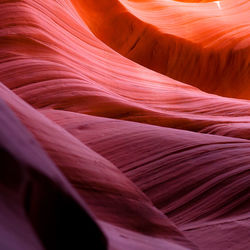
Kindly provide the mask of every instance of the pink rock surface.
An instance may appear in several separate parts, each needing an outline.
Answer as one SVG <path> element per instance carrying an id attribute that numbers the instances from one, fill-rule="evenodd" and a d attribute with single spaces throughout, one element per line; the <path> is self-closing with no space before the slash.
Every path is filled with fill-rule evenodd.
<path id="1" fill-rule="evenodd" d="M 1 157 L 0 180 L 0 204 L 1 212 L 0 216 L 1 220 L 0 227 L 0 249 L 50 249 L 83 248 L 87 245 L 92 245 L 96 249 L 102 249 L 107 245 L 105 237 L 97 225 L 83 201 L 76 193 L 54 164 L 33 137 L 15 116 L 15 114 L 0 100 L 0 107 L 1 112 L 0 121 L 1 126 L 0 135 L 0 153 Z M 82 234 L 86 235 L 83 241 Z"/>
<path id="2" fill-rule="evenodd" d="M 0 98 L 7 104 L 0 104 L 0 135 L 1 155 L 6 162 L 0 169 L 0 210 L 0 248 L 9 249 L 106 249 L 114 250 L 208 249 L 248 249 L 250 245 L 250 194 L 250 137 L 249 44 L 249 2 L 241 0 L 237 4 L 230 0 L 221 2 L 223 13 L 218 10 L 216 3 L 182 3 L 175 1 L 140 1 L 114 0 L 110 1 L 30 0 L 7 1 L 0 1 Z M 205 63 L 179 64 L 177 58 L 191 46 L 190 60 L 197 56 Z M 152 39 L 171 36 L 172 44 L 163 38 L 161 48 L 151 61 L 147 59 L 147 53 L 153 53 Z M 125 51 L 132 47 L 144 25 L 149 27 L 145 42 L 140 41 L 131 55 Z M 161 71 L 167 56 L 178 63 L 169 71 Z M 216 51 L 216 59 L 211 67 L 207 54 Z M 198 66 L 200 74 L 193 74 L 193 69 Z M 229 51 L 235 60 L 228 59 Z M 132 22 L 133 32 L 128 31 Z M 165 53 L 168 46 L 170 55 Z M 210 51 L 205 55 L 203 50 Z"/>

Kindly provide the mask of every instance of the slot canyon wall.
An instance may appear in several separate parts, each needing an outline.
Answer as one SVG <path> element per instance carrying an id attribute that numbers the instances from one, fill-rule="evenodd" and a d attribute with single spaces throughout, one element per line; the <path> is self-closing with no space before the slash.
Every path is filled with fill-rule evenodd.
<path id="1" fill-rule="evenodd" d="M 142 0 L 0 0 L 0 146 L 1 151 L 0 180 L 0 249 L 9 250 L 68 249 L 147 250 L 182 250 L 186 249 L 217 250 L 244 250 L 250 247 L 250 2 L 246 0 L 200 1 Z"/>

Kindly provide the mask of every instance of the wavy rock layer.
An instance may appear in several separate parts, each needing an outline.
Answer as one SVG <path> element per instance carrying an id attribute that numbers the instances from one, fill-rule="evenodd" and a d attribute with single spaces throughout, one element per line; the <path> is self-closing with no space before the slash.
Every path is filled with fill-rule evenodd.
<path id="1" fill-rule="evenodd" d="M 91 216 L 86 206 L 65 179 L 40 146 L 5 104 L 1 100 L 0 104 L 1 116 L 0 118 L 1 124 L 0 136 L 1 140 L 1 165 L 0 190 L 1 224 L 0 229 L 1 233 L 0 244 L 1 249 L 59 249 L 72 248 L 76 249 L 90 243 L 96 249 L 105 249 L 107 244 L 105 238 Z M 87 236 L 83 242 L 81 236 L 83 233 Z M 77 228 L 82 228 L 81 232 Z M 29 157 L 32 153 L 33 157 Z"/>
<path id="2" fill-rule="evenodd" d="M 55 189 L 64 198 L 67 192 L 69 208 L 61 215 L 66 221 L 70 213 L 79 214 L 79 224 L 88 223 L 93 238 L 83 229 L 68 225 L 73 231 L 67 232 L 77 246 L 83 244 L 80 240 L 85 235 L 84 242 L 95 241 L 98 249 L 242 249 L 248 249 L 250 229 L 249 221 L 250 209 L 249 187 L 250 153 L 250 101 L 228 98 L 203 92 L 196 87 L 212 93 L 249 99 L 249 35 L 248 26 L 249 2 L 241 0 L 236 3 L 230 0 L 221 2 L 222 14 L 215 3 L 182 3 L 174 1 L 130 1 L 122 0 L 102 1 L 36 0 L 0 1 L 0 82 L 0 96 L 15 113 L 22 124 L 12 114 L 9 122 L 1 123 L 3 130 L 10 124 L 18 123 L 10 132 L 17 141 L 12 144 L 6 138 L 2 148 L 19 146 L 17 131 L 24 125 L 33 135 L 48 155 L 44 154 L 39 146 L 33 146 L 46 162 L 37 165 L 52 187 L 48 186 L 43 193 L 38 192 L 39 199 L 63 179 L 63 184 Z M 56 249 L 51 238 L 43 231 L 51 226 L 45 223 L 36 209 L 32 218 L 27 215 L 25 203 L 16 201 L 11 195 L 7 203 L 5 198 L 0 196 L 1 205 L 8 216 L 8 207 L 16 207 L 21 215 L 11 223 L 17 227 L 22 225 L 30 236 L 26 242 L 36 248 Z M 56 211 L 65 198 L 50 205 L 49 210 Z M 26 161 L 36 158 L 30 146 Z M 12 229 L 11 235 L 16 236 L 14 243 L 19 241 L 20 235 Z M 29 193 L 20 193 L 21 200 L 27 200 Z M 104 44 L 91 33 L 87 25 L 97 36 L 111 47 Z M 14 159 L 22 156 L 22 152 L 16 151 Z M 58 225 L 52 220 L 52 227 L 57 231 Z M 59 229 L 57 240 L 64 237 Z M 8 114 L 9 110 L 4 108 L 0 114 Z M 39 207 L 39 201 L 34 200 L 34 208 Z M 25 131 L 26 141 L 31 138 Z M 60 171 L 68 180 L 60 176 Z M 232 32 L 226 29 L 231 25 Z M 1 222 L 2 229 L 7 226 Z M 218 19 L 221 25 L 219 33 Z"/>
<path id="3" fill-rule="evenodd" d="M 246 0 L 236 1 L 232 0 L 204 3 L 180 3 L 170 0 L 159 1 L 151 0 L 110 0 L 100 0 L 97 5 L 94 0 L 72 0 L 81 15 L 95 34 L 102 40 L 123 55 L 149 68 L 178 80 L 192 85 L 208 92 L 230 97 L 250 98 L 250 89 L 249 85 L 250 77 L 250 66 L 249 45 L 250 41 L 249 30 L 250 26 L 249 19 L 250 3 Z"/>

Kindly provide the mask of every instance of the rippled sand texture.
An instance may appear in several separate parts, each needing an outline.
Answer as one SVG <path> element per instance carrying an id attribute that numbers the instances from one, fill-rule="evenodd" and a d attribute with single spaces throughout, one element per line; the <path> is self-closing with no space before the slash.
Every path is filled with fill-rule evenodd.
<path id="1" fill-rule="evenodd" d="M 142 0 L 19 0 L 15 1 L 1 0 L 0 5 L 0 139 L 2 164 L 0 173 L 0 249 L 77 249 L 144 250 L 185 249 L 248 249 L 250 245 L 250 94 L 250 2 L 246 0 L 226 0 L 218 2 L 202 1 Z"/>

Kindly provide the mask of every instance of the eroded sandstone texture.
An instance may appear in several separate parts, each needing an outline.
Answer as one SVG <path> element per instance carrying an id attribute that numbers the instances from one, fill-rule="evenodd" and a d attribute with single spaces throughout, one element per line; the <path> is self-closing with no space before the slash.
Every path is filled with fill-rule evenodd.
<path id="1" fill-rule="evenodd" d="M 55 249 L 165 250 L 202 249 L 200 250 L 250 249 L 250 33 L 250 2 L 246 0 L 202 1 L 142 0 L 0 0 L 0 232 L 0 250 Z"/>

